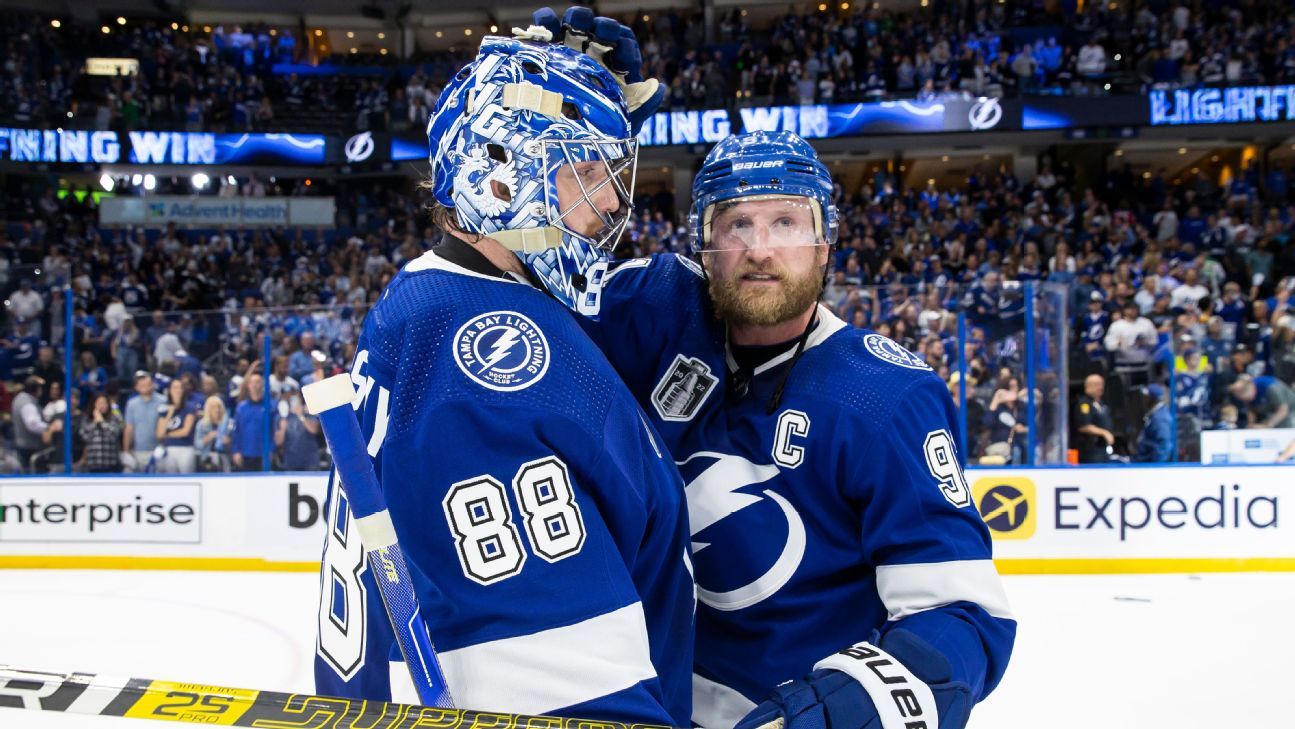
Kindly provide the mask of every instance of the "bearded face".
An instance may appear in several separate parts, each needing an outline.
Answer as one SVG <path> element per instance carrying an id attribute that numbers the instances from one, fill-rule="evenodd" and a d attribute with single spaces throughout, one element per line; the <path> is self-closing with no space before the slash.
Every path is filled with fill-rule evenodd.
<path id="1" fill-rule="evenodd" d="M 772 199 L 748 200 L 719 206 L 710 222 L 703 258 L 709 274 L 709 291 L 719 317 L 731 326 L 772 326 L 796 318 L 814 306 L 822 292 L 824 267 L 828 259 L 828 247 L 816 229 L 817 210 L 804 198 L 782 197 Z"/>

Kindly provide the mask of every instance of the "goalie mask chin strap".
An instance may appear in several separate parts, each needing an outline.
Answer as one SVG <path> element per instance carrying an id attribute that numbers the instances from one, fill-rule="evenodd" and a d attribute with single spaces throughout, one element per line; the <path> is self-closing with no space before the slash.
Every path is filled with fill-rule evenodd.
<path id="1" fill-rule="evenodd" d="M 485 234 L 485 236 L 497 241 L 507 249 L 519 253 L 538 253 L 550 248 L 556 248 L 561 246 L 563 242 L 563 233 L 558 227 L 549 226 L 537 228 L 499 231 Z"/>

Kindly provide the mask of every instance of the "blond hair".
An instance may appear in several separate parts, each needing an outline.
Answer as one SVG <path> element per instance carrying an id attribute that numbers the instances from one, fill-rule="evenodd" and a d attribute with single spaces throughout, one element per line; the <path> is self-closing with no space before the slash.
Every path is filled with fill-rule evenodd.
<path id="1" fill-rule="evenodd" d="M 218 425 L 227 416 L 227 410 L 224 402 L 218 395 L 212 395 L 207 398 L 203 406 L 203 419 L 214 425 Z M 212 417 L 211 413 L 214 405 L 219 412 L 217 417 Z"/>

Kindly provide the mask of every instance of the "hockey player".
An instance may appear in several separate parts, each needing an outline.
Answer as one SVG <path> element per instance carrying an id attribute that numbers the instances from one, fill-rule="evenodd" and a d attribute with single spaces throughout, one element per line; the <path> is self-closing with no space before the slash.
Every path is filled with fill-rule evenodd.
<path id="1" fill-rule="evenodd" d="M 725 139 L 712 150 L 695 180 L 689 226 L 703 265 L 672 253 L 601 268 L 591 255 L 566 281 L 552 275 L 553 253 L 530 262 L 552 290 L 575 289 L 587 328 L 652 418 L 684 473 L 699 595 L 693 721 L 709 729 L 752 729 L 780 724 L 788 729 L 961 728 L 972 710 L 1001 680 L 1014 641 L 1015 625 L 993 563 L 990 542 L 955 450 L 957 417 L 946 387 L 922 360 L 882 335 L 848 327 L 818 302 L 838 227 L 830 176 L 808 143 L 789 132 L 756 133 Z M 547 9 L 536 14 L 537 24 L 555 18 Z"/>
<path id="2" fill-rule="evenodd" d="M 710 152 L 694 183 L 690 228 L 703 266 L 673 254 L 611 267 L 601 281 L 601 310 L 590 330 L 664 436 L 685 478 L 699 597 L 693 719 L 703 727 L 753 729 L 780 718 L 787 729 L 925 726 L 958 729 L 1004 674 L 1016 629 L 991 557 L 991 545 L 955 449 L 958 418 L 945 386 L 921 359 L 880 334 L 849 327 L 818 302 L 837 226 L 830 176 L 810 145 L 790 132 L 757 132 L 723 140 Z"/>
<path id="3" fill-rule="evenodd" d="M 622 81 L 585 55 L 566 46 L 487 37 L 475 61 L 458 73 L 441 95 L 428 127 L 436 218 L 448 241 L 407 265 L 393 280 L 365 321 L 351 375 L 359 393 L 355 404 L 441 665 L 457 705 L 475 709 L 607 718 L 630 722 L 683 725 L 688 721 L 694 599 L 687 554 L 686 509 L 679 475 L 629 391 L 559 301 L 537 286 L 518 256 L 548 249 L 600 251 L 611 245 L 629 214 L 636 151 Z M 318 619 L 316 682 L 319 693 L 386 700 L 403 673 L 370 566 L 365 562 L 343 491 L 331 490 Z"/>

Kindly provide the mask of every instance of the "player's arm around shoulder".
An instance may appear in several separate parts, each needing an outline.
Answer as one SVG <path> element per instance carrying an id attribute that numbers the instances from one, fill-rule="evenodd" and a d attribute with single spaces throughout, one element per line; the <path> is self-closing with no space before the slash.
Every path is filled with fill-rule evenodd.
<path id="1" fill-rule="evenodd" d="M 993 565 L 987 531 L 975 509 L 957 454 L 954 409 L 944 385 L 931 371 L 898 374 L 889 398 L 875 400 L 871 407 L 843 413 L 837 430 L 849 430 L 866 439 L 867 447 L 850 449 L 852 462 L 840 470 L 850 475 L 841 489 L 849 500 L 859 505 L 864 558 L 875 571 L 876 589 L 889 615 L 887 622 L 869 636 L 855 636 L 856 643 L 820 660 L 810 676 L 778 686 L 771 698 L 738 723 L 738 729 L 754 729 L 781 718 L 786 729 L 908 729 L 912 727 L 962 729 L 973 707 L 997 684 L 1008 662 L 1016 626 Z"/>
<path id="2" fill-rule="evenodd" d="M 693 325 L 705 304 L 705 277 L 699 264 L 679 254 L 667 253 L 647 257 L 613 262 L 600 281 L 590 281 L 590 291 L 597 287 L 597 309 L 576 318 L 629 387 L 636 393 L 651 385 L 648 381 L 660 368 L 665 358 L 674 356 L 671 345 Z"/>

